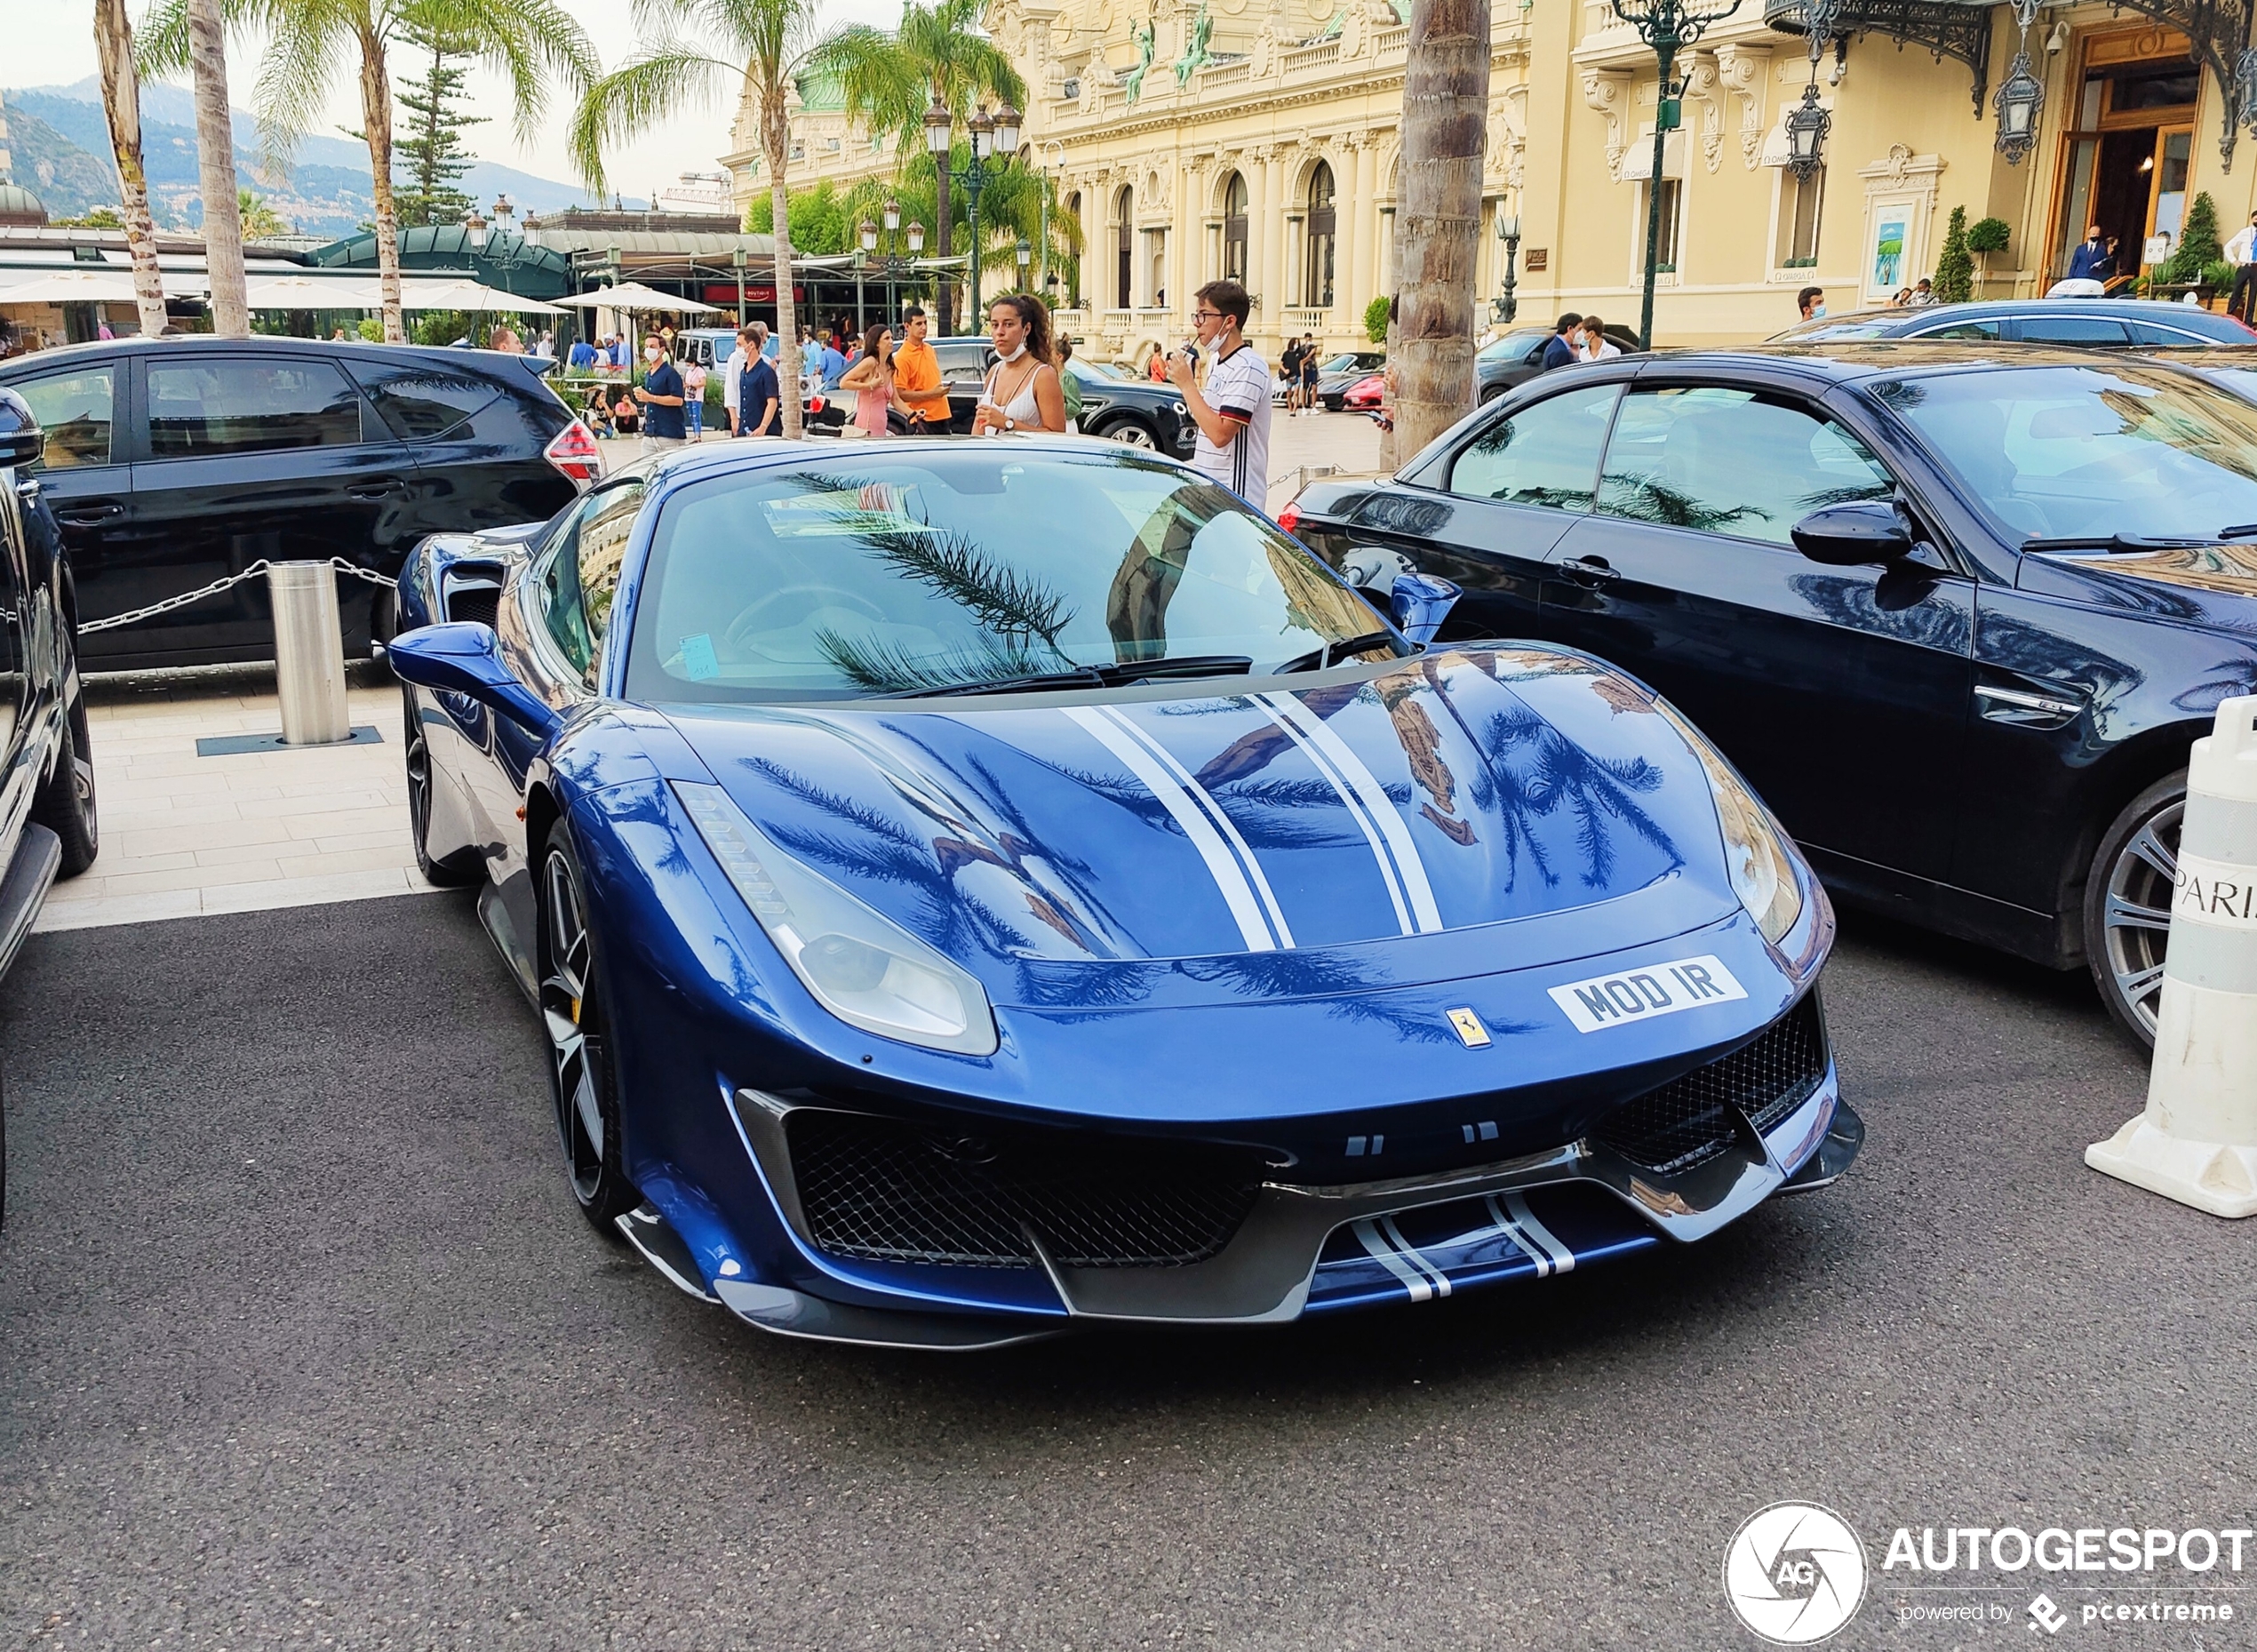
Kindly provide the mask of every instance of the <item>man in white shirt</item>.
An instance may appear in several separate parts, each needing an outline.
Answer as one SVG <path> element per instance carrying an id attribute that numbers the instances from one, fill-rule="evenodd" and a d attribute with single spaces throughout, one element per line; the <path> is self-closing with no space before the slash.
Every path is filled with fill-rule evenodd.
<path id="1" fill-rule="evenodd" d="M 1242 283 L 1226 279 L 1208 283 L 1195 292 L 1193 317 L 1198 341 L 1212 362 L 1203 392 L 1196 381 L 1194 356 L 1183 350 L 1169 355 L 1166 367 L 1198 429 L 1191 467 L 1235 493 L 1259 511 L 1266 511 L 1268 451 L 1271 419 L 1270 368 L 1242 336 L 1251 301 Z"/>
<path id="2" fill-rule="evenodd" d="M 2253 215 L 2250 224 L 2238 231 L 2225 245 L 2224 259 L 2236 267 L 2236 274 L 2229 301 L 2229 313 L 2247 323 L 2250 317 L 2250 298 L 2253 283 L 2257 283 L 2257 215 Z"/>

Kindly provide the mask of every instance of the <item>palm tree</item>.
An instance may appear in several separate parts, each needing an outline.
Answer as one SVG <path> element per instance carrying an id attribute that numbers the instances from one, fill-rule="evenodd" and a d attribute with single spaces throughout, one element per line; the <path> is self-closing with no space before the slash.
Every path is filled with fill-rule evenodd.
<path id="1" fill-rule="evenodd" d="M 839 82 L 847 113 L 871 132 L 895 138 L 899 172 L 906 174 L 912 157 L 927 155 L 924 122 L 930 107 L 945 107 L 957 125 L 967 121 L 977 105 L 990 97 L 1023 107 L 1026 95 L 1024 81 L 981 26 L 986 0 L 937 0 L 929 6 L 911 2 L 894 32 L 857 26 L 841 30 L 820 53 L 813 68 Z M 953 251 L 947 167 L 936 167 L 937 256 L 946 259 Z M 939 304 L 944 334 L 954 331 L 953 285 L 943 283 Z"/>
<path id="2" fill-rule="evenodd" d="M 106 116 L 121 185 L 121 213 L 134 277 L 135 299 L 142 336 L 156 337 L 167 322 L 143 163 L 138 74 L 133 55 L 132 29 L 124 0 L 94 0 L 94 23 Z"/>
<path id="3" fill-rule="evenodd" d="M 233 145 L 231 107 L 227 76 L 223 21 L 219 0 L 176 0 L 181 13 L 176 31 L 178 45 L 169 66 L 178 68 L 184 61 L 192 70 L 196 121 L 203 231 L 214 333 L 222 338 L 248 338 L 249 315 Z M 143 48 L 147 68 L 154 40 L 145 34 Z"/>
<path id="4" fill-rule="evenodd" d="M 650 130 L 691 105 L 710 107 L 732 76 L 741 95 L 754 103 L 770 194 L 775 290 L 785 392 L 781 398 L 785 433 L 796 439 L 801 430 L 800 371 L 788 209 L 788 94 L 827 44 L 815 35 L 815 0 L 638 0 L 637 13 L 646 32 L 638 49 L 627 60 L 588 87 L 572 123 L 571 159 L 593 189 L 604 188 L 603 150 Z"/>
<path id="5" fill-rule="evenodd" d="M 1473 407 L 1474 283 L 1491 53 L 1489 0 L 1414 0 L 1403 95 L 1400 207 L 1398 216 L 1397 317 L 1390 359 L 1395 376 L 1396 452 L 1408 459 Z"/>
<path id="6" fill-rule="evenodd" d="M 339 67 L 356 60 L 363 108 L 363 136 L 371 156 L 384 334 L 388 342 L 403 342 L 397 215 L 393 181 L 394 117 L 388 52 L 419 31 L 437 31 L 477 42 L 480 60 L 507 79 L 516 134 L 524 142 L 537 133 L 552 75 L 562 75 L 578 89 L 593 78 L 596 59 L 585 34 L 557 0 L 224 0 L 229 22 L 268 34 L 271 44 L 253 95 L 268 154 L 283 158 L 323 108 Z M 163 0 L 146 23 L 145 63 L 170 66 L 180 8 L 216 7 L 221 0 Z"/>

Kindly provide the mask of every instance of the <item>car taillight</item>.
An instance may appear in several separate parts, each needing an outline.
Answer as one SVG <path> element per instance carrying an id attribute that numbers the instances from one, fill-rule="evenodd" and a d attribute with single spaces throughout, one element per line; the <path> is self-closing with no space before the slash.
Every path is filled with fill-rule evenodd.
<path id="1" fill-rule="evenodd" d="M 1288 502 L 1276 519 L 1279 525 L 1289 533 L 1296 533 L 1301 518 L 1298 496 Z"/>
<path id="2" fill-rule="evenodd" d="M 543 457 L 573 483 L 583 487 L 600 478 L 602 473 L 601 452 L 594 437 L 586 425 L 575 418 L 543 449 Z"/>

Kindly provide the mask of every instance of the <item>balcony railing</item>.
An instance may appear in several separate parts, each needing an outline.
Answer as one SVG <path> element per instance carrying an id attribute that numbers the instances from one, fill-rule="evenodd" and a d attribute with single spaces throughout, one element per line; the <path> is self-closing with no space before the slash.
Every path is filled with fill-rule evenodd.
<path id="1" fill-rule="evenodd" d="M 1337 62 L 1340 53 L 1340 42 L 1336 38 L 1288 50 L 1281 53 L 1281 65 L 1285 72 L 1289 74 L 1330 66 Z"/>

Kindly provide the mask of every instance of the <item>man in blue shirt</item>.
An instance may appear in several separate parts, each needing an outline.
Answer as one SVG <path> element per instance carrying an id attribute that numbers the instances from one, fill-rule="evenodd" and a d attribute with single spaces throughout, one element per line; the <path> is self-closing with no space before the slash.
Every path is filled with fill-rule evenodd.
<path id="1" fill-rule="evenodd" d="M 819 371 L 821 387 L 825 392 L 836 390 L 847 367 L 845 358 L 828 338 L 814 339 L 810 336 L 810 341 L 803 347 L 803 357 L 809 370 Z"/>
<path id="2" fill-rule="evenodd" d="M 568 353 L 568 368 L 575 372 L 591 370 L 594 366 L 595 354 L 593 345 L 584 338 L 573 341 Z"/>
<path id="3" fill-rule="evenodd" d="M 1572 363 L 1577 359 L 1570 339 L 1582 323 L 1582 315 L 1573 312 L 1561 315 L 1558 321 L 1555 334 L 1546 344 L 1539 371 L 1546 371 Z"/>
<path id="4" fill-rule="evenodd" d="M 764 355 L 754 355 L 747 359 L 742 371 L 738 400 L 738 435 L 765 436 L 780 434 L 780 389 L 776 369 Z"/>
<path id="5" fill-rule="evenodd" d="M 686 399 L 682 379 L 660 338 L 654 334 L 645 339 L 644 355 L 647 366 L 645 382 L 633 391 L 635 401 L 642 405 L 644 415 L 643 450 L 646 453 L 682 445 L 686 436 L 684 407 Z"/>

